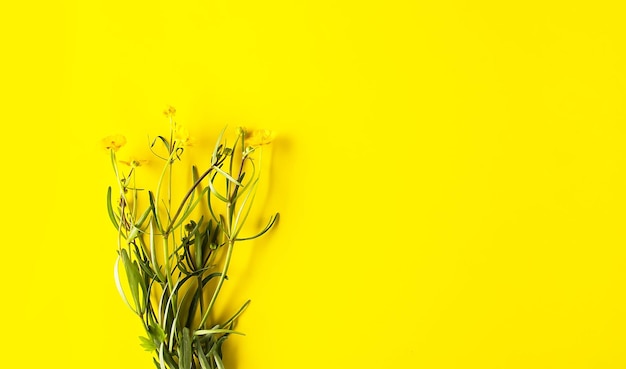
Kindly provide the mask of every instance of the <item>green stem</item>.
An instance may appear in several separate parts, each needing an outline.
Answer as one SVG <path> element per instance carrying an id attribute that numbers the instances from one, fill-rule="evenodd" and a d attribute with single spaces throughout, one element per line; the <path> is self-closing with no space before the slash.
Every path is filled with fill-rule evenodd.
<path id="1" fill-rule="evenodd" d="M 138 198 L 136 180 L 136 173 L 132 167 L 133 174 L 132 172 L 133 180 L 133 208 L 132 213 L 134 218 L 138 217 L 137 216 L 137 208 Z"/>
<path id="2" fill-rule="evenodd" d="M 176 151 L 176 143 L 174 142 L 174 138 L 175 124 L 171 115 L 170 116 L 169 118 L 170 122 L 170 161 L 170 163 L 173 158 L 174 151 L 175 153 Z M 171 209 L 172 191 L 172 181 L 173 169 L 173 165 L 169 165 L 169 176 L 168 199 L 168 203 L 169 209 Z"/>
<path id="3" fill-rule="evenodd" d="M 228 236 L 232 234 L 232 230 L 231 228 L 233 223 L 234 209 L 235 205 L 231 202 L 229 201 L 226 206 L 227 216 L 227 220 L 225 225 L 224 226 L 225 232 Z"/>
<path id="4" fill-rule="evenodd" d="M 226 277 L 229 267 L 232 255 L 235 240 L 228 240 L 228 246 L 227 253 L 222 272 L 218 281 L 218 283 L 212 297 L 199 325 L 199 330 L 204 326 L 213 307 L 219 294 Z"/>
<path id="5" fill-rule="evenodd" d="M 169 176 L 168 181 L 169 179 L 168 190 L 168 208 L 171 209 L 172 197 L 172 185 L 173 169 L 173 165 L 169 165 Z"/>
<path id="6" fill-rule="evenodd" d="M 158 181 L 155 196 L 155 208 L 154 210 L 157 217 L 158 217 L 159 200 L 160 196 L 161 188 L 163 180 L 167 171 L 168 167 L 171 167 L 172 161 L 172 154 L 171 152 L 168 158 L 167 162 L 162 171 Z"/>
<path id="7" fill-rule="evenodd" d="M 122 246 L 121 242 L 122 240 L 121 238 L 126 224 L 134 224 L 134 219 L 127 220 L 126 218 L 125 209 L 128 204 L 124 191 L 125 187 L 122 183 L 122 179 L 120 177 L 120 173 L 119 168 L 117 164 L 117 159 L 115 151 L 111 149 L 111 156 L 112 164 L 119 189 L 121 203 L 120 204 L 120 215 L 118 231 L 118 250 L 121 250 Z M 127 245 L 129 255 L 133 254 L 132 253 L 130 245 Z M 131 216 L 132 219 L 132 213 Z"/>
<path id="8" fill-rule="evenodd" d="M 192 194 L 196 187 L 200 185 L 201 181 L 209 174 L 213 171 L 213 166 L 212 166 L 207 170 L 199 177 L 188 191 L 184 197 L 176 212 L 172 218 L 169 225 L 164 233 L 165 235 L 169 234 L 172 230 L 174 225 L 175 225 L 176 221 L 189 198 Z"/>
<path id="9" fill-rule="evenodd" d="M 205 302 L 204 301 L 204 297 L 202 280 L 204 280 L 201 273 L 197 278 L 196 297 L 199 303 L 199 316 L 202 316 L 204 309 Z M 197 304 L 193 304 L 193 309 L 188 310 L 188 314 L 186 326 L 191 327 L 195 318 L 197 312 L 196 307 L 197 309 Z"/>
<path id="10" fill-rule="evenodd" d="M 171 274 L 171 270 L 169 254 L 169 244 L 168 240 L 169 238 L 166 234 L 163 237 L 163 251 L 164 263 L 165 275 L 168 287 L 171 295 L 173 292 L 173 283 Z M 172 296 L 172 305 L 176 307 L 175 297 L 176 296 Z"/>

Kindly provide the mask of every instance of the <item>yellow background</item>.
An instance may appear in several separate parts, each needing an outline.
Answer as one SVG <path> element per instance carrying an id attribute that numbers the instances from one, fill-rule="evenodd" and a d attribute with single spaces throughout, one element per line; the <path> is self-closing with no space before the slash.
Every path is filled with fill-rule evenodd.
<path id="1" fill-rule="evenodd" d="M 178 109 L 178 118 L 203 145 L 224 125 L 271 128 L 279 133 L 269 159 L 263 212 L 280 211 L 283 219 L 269 238 L 236 249 L 236 270 L 230 281 L 233 307 L 248 296 L 254 301 L 238 326 L 248 336 L 229 339 L 229 368 L 626 368 L 626 209 L 625 10 L 619 1 L 301 1 L 111 1 L 44 2 L 4 6 L 0 20 L 2 47 L 2 204 L 3 208 L 1 349 L 3 368 L 153 368 L 149 355 L 139 348 L 140 324 L 117 296 L 112 275 L 116 240 L 105 213 L 105 188 L 113 179 L 106 154 L 98 149 L 98 140 L 111 133 L 127 134 L 131 151 L 143 146 L 146 136 L 168 128 L 160 112 L 170 103 Z"/>

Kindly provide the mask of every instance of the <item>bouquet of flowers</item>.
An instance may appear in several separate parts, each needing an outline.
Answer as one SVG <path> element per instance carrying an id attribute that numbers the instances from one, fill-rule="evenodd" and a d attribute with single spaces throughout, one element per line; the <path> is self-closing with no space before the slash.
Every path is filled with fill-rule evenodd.
<path id="1" fill-rule="evenodd" d="M 107 137 L 102 143 L 109 150 L 116 183 L 107 190 L 107 212 L 117 234 L 117 259 L 115 263 L 115 280 L 120 294 L 127 305 L 140 318 L 146 334 L 140 338 L 143 348 L 154 353 L 153 360 L 157 369 L 223 369 L 222 345 L 231 334 L 243 334 L 235 330 L 237 319 L 249 305 L 249 299 L 227 319 L 215 322 L 214 309 L 224 282 L 228 279 L 228 273 L 235 246 L 238 242 L 258 238 L 271 229 L 279 218 L 278 212 L 272 216 L 266 226 L 255 235 L 243 235 L 242 230 L 251 211 L 260 179 L 260 165 L 263 146 L 272 142 L 273 133 L 265 130 L 248 132 L 242 128 L 237 129 L 233 143 L 228 146 L 223 129 L 212 151 L 209 165 L 202 172 L 194 165 L 191 171 L 191 185 L 178 202 L 174 202 L 172 193 L 174 177 L 173 166 L 179 164 L 190 139 L 186 130 L 175 121 L 175 109 L 170 108 L 164 112 L 170 123 L 169 136 L 158 136 L 151 142 L 150 149 L 163 167 L 154 189 L 137 188 L 137 178 L 144 162 L 139 160 L 119 161 L 116 153 L 127 141 L 120 135 Z"/>

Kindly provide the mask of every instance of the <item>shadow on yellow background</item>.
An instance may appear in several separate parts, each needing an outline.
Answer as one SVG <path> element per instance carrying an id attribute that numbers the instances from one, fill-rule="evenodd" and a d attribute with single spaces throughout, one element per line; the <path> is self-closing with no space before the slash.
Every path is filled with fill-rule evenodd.
<path id="1" fill-rule="evenodd" d="M 622 368 L 626 366 L 625 173 L 626 167 L 624 9 L 618 2 L 496 2 L 225 1 L 69 2 L 10 7 L 2 16 L 4 125 L 3 208 L 5 213 L 2 352 L 4 362 L 15 368 L 153 368 L 150 358 L 139 346 L 140 325 L 118 297 L 112 275 L 116 240 L 105 213 L 105 189 L 113 181 L 107 155 L 98 148 L 99 139 L 114 132 L 128 135 L 131 151 L 145 146 L 145 137 L 168 129 L 160 111 L 170 103 L 178 108 L 178 117 L 200 141 L 194 155 L 225 125 L 270 128 L 280 133 L 272 152 L 263 209 L 282 212 L 280 225 L 268 238 L 236 249 L 235 269 L 226 287 L 233 307 L 248 297 L 253 301 L 238 327 L 248 335 L 228 340 L 228 368 Z"/>

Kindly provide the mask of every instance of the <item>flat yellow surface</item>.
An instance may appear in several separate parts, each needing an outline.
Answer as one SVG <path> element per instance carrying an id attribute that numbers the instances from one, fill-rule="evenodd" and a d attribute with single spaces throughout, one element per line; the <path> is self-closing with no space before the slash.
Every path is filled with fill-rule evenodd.
<path id="1" fill-rule="evenodd" d="M 178 117 L 199 140 L 192 150 L 198 156 L 224 125 L 271 129 L 280 133 L 269 153 L 262 216 L 280 210 L 283 219 L 271 236 L 235 251 L 235 271 L 226 287 L 232 307 L 249 297 L 254 301 L 238 325 L 248 336 L 229 339 L 226 363 L 229 369 L 384 368 L 625 368 L 626 364 L 626 99 L 625 10 L 621 1 L 422 1 L 284 0 L 131 1 L 45 1 L 3 6 L 0 24 L 2 47 L 2 263 L 1 368 L 153 368 L 149 355 L 139 348 L 140 324 L 120 300 L 114 286 L 115 235 L 105 213 L 105 189 L 113 180 L 107 155 L 97 146 L 100 138 L 116 132 L 129 136 L 129 154 L 145 145 L 147 134 L 163 133 L 168 127 L 160 112 L 170 103 L 178 109 Z"/>

